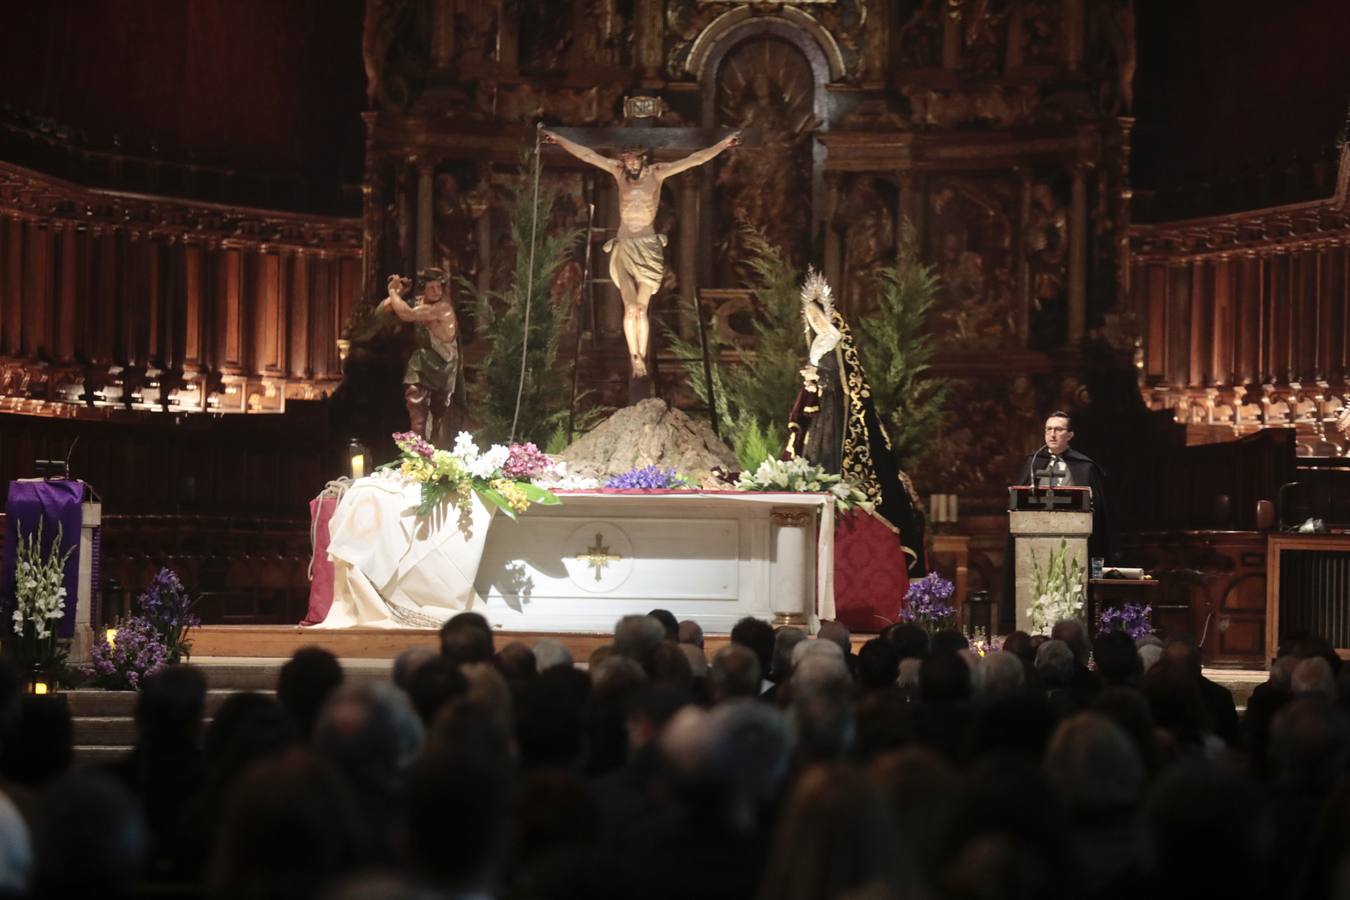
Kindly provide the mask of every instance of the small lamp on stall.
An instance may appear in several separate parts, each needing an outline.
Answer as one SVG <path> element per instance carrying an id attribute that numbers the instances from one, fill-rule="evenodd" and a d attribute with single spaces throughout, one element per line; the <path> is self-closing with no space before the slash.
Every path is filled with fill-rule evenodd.
<path id="1" fill-rule="evenodd" d="M 347 461 L 347 475 L 354 480 L 362 478 L 371 470 L 369 449 L 357 439 L 353 438 L 348 441 L 346 457 Z"/>

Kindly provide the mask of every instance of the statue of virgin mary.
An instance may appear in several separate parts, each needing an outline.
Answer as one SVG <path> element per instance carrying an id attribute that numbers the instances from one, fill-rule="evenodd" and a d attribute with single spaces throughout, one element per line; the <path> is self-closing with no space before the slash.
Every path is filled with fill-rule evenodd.
<path id="1" fill-rule="evenodd" d="M 888 435 L 875 410 L 870 389 L 848 325 L 834 305 L 830 286 L 821 274 L 810 270 L 801 292 L 803 321 L 809 362 L 802 370 L 803 384 L 788 420 L 789 439 L 784 458 L 803 457 L 831 473 L 840 474 L 860 489 L 875 506 L 874 515 L 896 535 L 908 560 L 908 573 L 912 576 L 926 573 L 923 520 L 916 495 L 899 467 Z"/>

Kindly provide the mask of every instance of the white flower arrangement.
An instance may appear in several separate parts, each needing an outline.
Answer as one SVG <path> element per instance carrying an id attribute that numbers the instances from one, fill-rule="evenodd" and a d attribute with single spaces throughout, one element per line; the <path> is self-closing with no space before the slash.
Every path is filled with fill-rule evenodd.
<path id="1" fill-rule="evenodd" d="M 798 457 L 789 460 L 765 459 L 753 473 L 742 472 L 736 485 L 739 490 L 767 492 L 803 492 L 828 493 L 834 496 L 837 506 L 842 512 L 857 507 L 869 512 L 875 507 L 858 488 L 840 475 L 832 474 L 802 458 Z"/>
<path id="2" fill-rule="evenodd" d="M 1029 621 L 1033 634 L 1048 634 L 1057 622 L 1073 619 L 1080 619 L 1084 616 L 1085 594 L 1084 569 L 1076 557 L 1069 558 L 1067 541 L 1061 540 L 1059 548 L 1051 550 L 1044 570 L 1033 552 L 1032 557 L 1033 570 L 1031 591 L 1033 599 L 1028 609 Z"/>
<path id="3" fill-rule="evenodd" d="M 64 651 L 57 644 L 56 629 L 65 613 L 66 590 L 63 584 L 66 564 L 75 550 L 73 546 L 62 554 L 61 547 L 64 537 L 63 528 L 59 525 L 49 552 L 44 555 L 42 551 L 43 520 L 39 519 L 36 530 L 25 536 L 20 528 L 17 538 L 15 584 L 15 606 L 12 616 L 13 631 L 17 639 L 16 656 L 23 667 L 37 665 L 46 668 L 58 666 L 64 659 Z"/>

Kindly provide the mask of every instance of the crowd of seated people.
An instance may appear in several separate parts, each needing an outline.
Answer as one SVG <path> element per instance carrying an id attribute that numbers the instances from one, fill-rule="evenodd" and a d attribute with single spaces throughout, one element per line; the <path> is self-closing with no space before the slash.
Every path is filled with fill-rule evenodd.
<path id="1" fill-rule="evenodd" d="M 71 719 L 61 698 L 24 695 L 12 666 L 0 665 L 0 897 L 400 898 L 882 900 L 889 898 L 1350 898 L 1350 673 L 1324 641 L 1290 640 L 1239 718 L 1230 692 L 1204 677 L 1194 645 L 1108 633 L 1091 642 L 1081 623 L 1061 622 L 1049 637 L 1010 634 L 1000 651 L 977 655 L 959 633 L 898 624 L 856 650 L 847 630 L 828 622 L 816 636 L 746 618 L 709 658 L 700 628 L 659 612 L 619 620 L 611 642 L 579 661 L 557 640 L 499 645 L 483 617 L 464 612 L 444 625 L 439 646 L 407 650 L 386 680 L 354 679 L 324 649 L 303 648 L 283 667 L 275 693 L 243 692 L 227 697 L 204 727 L 206 679 L 191 665 L 167 667 L 147 680 L 136 704 L 134 749 L 116 764 L 71 766 Z"/>

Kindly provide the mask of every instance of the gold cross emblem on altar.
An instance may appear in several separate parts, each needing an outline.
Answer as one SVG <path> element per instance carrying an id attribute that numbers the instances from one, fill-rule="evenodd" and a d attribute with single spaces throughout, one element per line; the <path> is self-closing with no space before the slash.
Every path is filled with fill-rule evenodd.
<path id="1" fill-rule="evenodd" d="M 596 582 L 601 582 L 603 570 L 611 564 L 619 562 L 622 558 L 619 554 L 610 552 L 609 546 L 603 543 L 603 533 L 596 533 L 594 545 L 587 548 L 587 553 L 576 556 L 577 560 L 594 569 Z"/>

